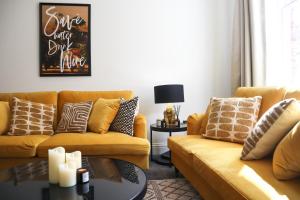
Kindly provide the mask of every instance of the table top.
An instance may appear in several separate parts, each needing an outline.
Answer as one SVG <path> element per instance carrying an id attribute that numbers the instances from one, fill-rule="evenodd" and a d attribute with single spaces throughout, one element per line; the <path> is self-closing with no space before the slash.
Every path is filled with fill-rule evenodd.
<path id="1" fill-rule="evenodd" d="M 167 132 L 171 131 L 172 132 L 177 132 L 186 131 L 187 129 L 187 125 L 186 123 L 182 123 L 181 122 L 180 127 L 173 126 L 167 127 L 156 126 L 158 125 L 156 124 L 151 124 L 151 129 L 155 131 Z"/>
<path id="2" fill-rule="evenodd" d="M 48 181 L 48 162 L 46 159 L 32 162 L 22 165 L 16 166 L 10 169 L 0 170 L 0 199 L 18 200 L 22 199 L 39 200 L 79 200 L 83 199 L 90 200 L 107 199 L 111 200 L 126 199 L 142 199 L 145 194 L 147 187 L 147 179 L 143 170 L 131 163 L 124 161 L 106 158 L 94 157 L 83 157 L 82 162 L 82 166 L 90 170 L 90 179 L 89 183 L 83 184 L 67 188 L 62 188 L 57 185 L 51 184 Z"/>

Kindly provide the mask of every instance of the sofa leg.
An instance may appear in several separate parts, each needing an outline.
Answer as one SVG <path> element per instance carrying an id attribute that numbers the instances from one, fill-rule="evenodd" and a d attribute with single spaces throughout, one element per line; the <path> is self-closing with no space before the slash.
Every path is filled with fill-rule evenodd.
<path id="1" fill-rule="evenodd" d="M 179 176 L 179 173 L 178 169 L 174 166 L 175 179 L 176 178 Z"/>

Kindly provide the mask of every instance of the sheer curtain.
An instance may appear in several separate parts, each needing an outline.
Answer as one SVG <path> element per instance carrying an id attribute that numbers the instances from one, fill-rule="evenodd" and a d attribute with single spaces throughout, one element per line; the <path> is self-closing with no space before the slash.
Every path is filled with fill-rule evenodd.
<path id="1" fill-rule="evenodd" d="M 266 23 L 267 45 L 267 68 L 266 84 L 272 86 L 283 86 L 293 88 L 300 88 L 300 16 L 300 0 L 266 0 Z"/>
<path id="2" fill-rule="evenodd" d="M 238 86 L 260 86 L 265 85 L 266 75 L 266 41 L 265 18 L 265 0 L 236 0 L 234 19 L 233 39 L 232 60 L 232 92 L 234 92 Z"/>

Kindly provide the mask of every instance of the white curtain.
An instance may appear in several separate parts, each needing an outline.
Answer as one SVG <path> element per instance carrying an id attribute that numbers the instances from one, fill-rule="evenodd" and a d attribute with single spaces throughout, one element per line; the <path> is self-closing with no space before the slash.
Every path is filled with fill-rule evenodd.
<path id="1" fill-rule="evenodd" d="M 236 0 L 234 19 L 233 35 L 232 64 L 232 92 L 234 92 L 238 86 L 261 86 L 265 85 L 266 57 L 266 49 L 265 26 L 265 15 L 264 0 Z"/>

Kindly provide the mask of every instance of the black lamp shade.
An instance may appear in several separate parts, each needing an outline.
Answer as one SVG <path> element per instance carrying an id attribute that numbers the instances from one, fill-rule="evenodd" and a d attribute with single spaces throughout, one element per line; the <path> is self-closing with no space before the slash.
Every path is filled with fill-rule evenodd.
<path id="1" fill-rule="evenodd" d="M 155 103 L 169 103 L 184 102 L 184 90 L 183 85 L 177 84 L 174 84 L 170 85 L 163 85 L 155 86 L 154 89 Z"/>

